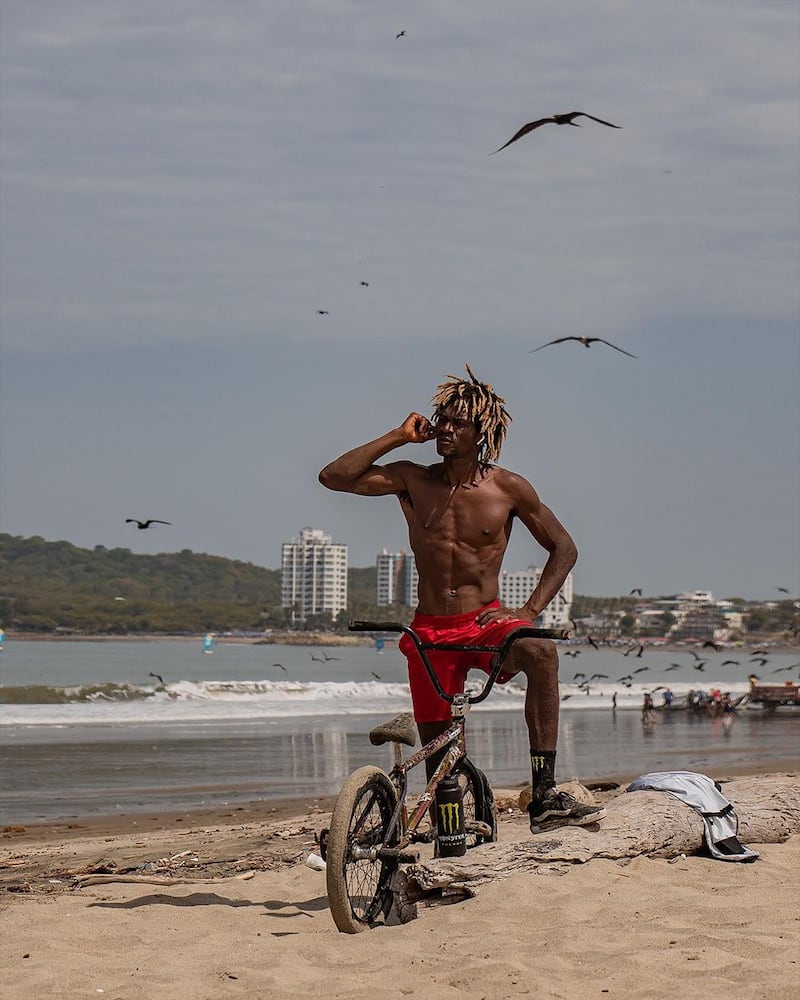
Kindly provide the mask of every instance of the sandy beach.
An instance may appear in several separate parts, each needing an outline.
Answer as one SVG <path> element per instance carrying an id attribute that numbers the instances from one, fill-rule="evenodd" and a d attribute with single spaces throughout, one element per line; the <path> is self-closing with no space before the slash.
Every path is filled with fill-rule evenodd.
<path id="1" fill-rule="evenodd" d="M 51 996 L 191 1000 L 234 997 L 294 998 L 316 996 L 355 1000 L 378 997 L 590 997 L 779 998 L 796 997 L 800 978 L 798 886 L 800 834 L 778 844 L 747 843 L 762 854 L 756 864 L 727 864 L 698 854 L 670 859 L 638 857 L 622 862 L 599 857 L 583 864 L 548 866 L 482 885 L 475 898 L 447 905 L 420 905 L 418 919 L 352 936 L 337 933 L 328 910 L 324 874 L 304 865 L 319 830 L 328 824 L 332 800 L 298 800 L 198 813 L 134 815 L 3 829 L 0 844 L 3 1000 Z M 530 840 L 525 818 L 518 808 L 519 788 L 498 791 L 500 842 Z M 594 793 L 606 803 L 624 793 L 621 787 Z"/>

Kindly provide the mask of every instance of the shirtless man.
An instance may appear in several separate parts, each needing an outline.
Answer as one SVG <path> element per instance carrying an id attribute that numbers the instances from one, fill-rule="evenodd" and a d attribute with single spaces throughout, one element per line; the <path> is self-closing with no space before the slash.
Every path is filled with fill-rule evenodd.
<path id="1" fill-rule="evenodd" d="M 450 376 L 433 397 L 433 420 L 412 412 L 400 426 L 330 462 L 318 476 L 328 489 L 366 496 L 397 496 L 405 517 L 418 573 L 418 606 L 412 625 L 425 641 L 444 641 L 461 644 L 498 645 L 513 628 L 532 623 L 560 589 L 578 554 L 570 535 L 525 479 L 491 463 L 498 458 L 510 417 L 491 386 L 479 381 L 467 365 L 469 380 Z M 547 639 L 523 638 L 514 643 L 498 682 L 503 683 L 521 672 L 527 678 L 525 717 L 528 729 L 532 772 L 532 798 L 529 808 L 531 832 L 559 825 L 588 825 L 606 816 L 603 807 L 582 803 L 555 787 L 555 764 L 558 729 L 558 658 L 555 644 Z M 498 602 L 498 577 L 515 517 L 549 554 L 539 584 L 522 607 L 510 610 Z M 423 744 L 447 728 L 450 721 L 450 705 L 438 697 L 410 640 L 404 636 L 399 647 L 407 657 L 414 715 Z M 489 672 L 491 655 L 443 651 L 429 654 L 443 689 L 448 693 L 462 693 L 467 671 L 473 667 Z M 421 444 L 435 439 L 441 462 L 427 467 L 406 460 L 376 465 L 383 456 L 404 444 Z"/>

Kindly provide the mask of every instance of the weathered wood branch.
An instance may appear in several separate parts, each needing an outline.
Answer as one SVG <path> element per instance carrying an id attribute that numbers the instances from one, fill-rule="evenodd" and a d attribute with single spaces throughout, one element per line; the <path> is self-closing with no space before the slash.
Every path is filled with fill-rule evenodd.
<path id="1" fill-rule="evenodd" d="M 394 884 L 401 919 L 412 919 L 416 901 L 434 901 L 445 895 L 449 900 L 474 896 L 476 885 L 526 871 L 557 873 L 567 865 L 584 863 L 596 858 L 621 860 L 641 856 L 669 858 L 701 852 L 704 845 L 704 825 L 700 814 L 667 792 L 642 791 L 621 794 L 606 804 L 607 816 L 596 829 L 566 827 L 533 835 L 520 828 L 520 839 L 510 842 L 498 842 L 474 848 L 461 858 L 438 858 L 408 866 L 396 874 Z M 739 820 L 738 836 L 743 844 L 784 842 L 792 833 L 800 833 L 800 779 L 793 777 L 770 777 L 735 780 L 723 785 L 723 794 L 733 805 Z"/>
<path id="2" fill-rule="evenodd" d="M 170 876 L 125 874 L 91 874 L 76 876 L 73 888 L 82 888 L 86 886 L 97 884 L 122 883 L 134 883 L 170 886 L 182 884 L 217 884 L 231 881 L 232 879 L 247 880 L 254 877 L 255 871 L 249 871 L 231 876 L 206 878 L 189 876 L 181 877 Z"/>

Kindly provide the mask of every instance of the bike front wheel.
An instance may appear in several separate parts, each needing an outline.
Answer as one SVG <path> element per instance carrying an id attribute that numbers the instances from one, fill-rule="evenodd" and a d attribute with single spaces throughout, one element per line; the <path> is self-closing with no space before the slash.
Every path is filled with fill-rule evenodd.
<path id="1" fill-rule="evenodd" d="M 373 924 L 381 913 L 387 914 L 391 905 L 390 881 L 397 864 L 396 859 L 367 858 L 362 855 L 381 846 L 396 846 L 399 840 L 399 829 L 394 830 L 391 839 L 387 843 L 387 834 L 397 800 L 395 789 L 386 773 L 374 766 L 365 766 L 354 772 L 343 785 L 333 810 L 327 844 L 326 861 L 326 879 L 329 904 L 336 927 L 343 933 L 358 933 Z"/>

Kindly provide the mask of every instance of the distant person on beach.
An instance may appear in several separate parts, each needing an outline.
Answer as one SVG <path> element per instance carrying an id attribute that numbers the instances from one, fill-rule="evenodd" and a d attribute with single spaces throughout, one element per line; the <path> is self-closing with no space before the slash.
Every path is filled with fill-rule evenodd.
<path id="1" fill-rule="evenodd" d="M 406 520 L 418 572 L 418 604 L 412 626 L 426 641 L 446 641 L 459 644 L 497 645 L 515 628 L 532 624 L 561 588 L 578 555 L 571 536 L 525 478 L 493 464 L 499 457 L 510 419 L 503 400 L 489 384 L 479 381 L 467 365 L 468 379 L 451 375 L 435 392 L 431 420 L 413 411 L 400 426 L 338 457 L 321 471 L 319 481 L 329 489 L 371 497 L 396 496 Z M 527 679 L 525 718 L 528 727 L 532 776 L 532 799 L 528 808 L 532 832 L 558 825 L 588 825 L 604 817 L 603 807 L 582 803 L 566 792 L 556 790 L 555 769 L 559 711 L 558 658 L 555 643 L 546 639 L 522 638 L 514 644 L 498 681 L 502 684 L 521 672 Z M 549 554 L 538 585 L 520 609 L 503 608 L 498 599 L 498 577 L 515 518 Z M 405 635 L 398 646 L 407 658 L 414 715 L 423 744 L 450 726 L 450 705 L 438 697 L 411 642 Z M 443 688 L 449 695 L 463 692 L 467 672 L 472 666 L 489 672 L 492 654 L 433 652 L 430 657 Z M 427 466 L 404 460 L 377 466 L 381 457 L 406 444 L 422 444 L 434 440 L 441 462 Z M 437 760 L 427 761 L 429 775 Z"/>
<path id="2" fill-rule="evenodd" d="M 642 723 L 650 723 L 656 720 L 655 719 L 654 702 L 650 693 L 646 692 L 643 697 L 642 714 Z"/>

